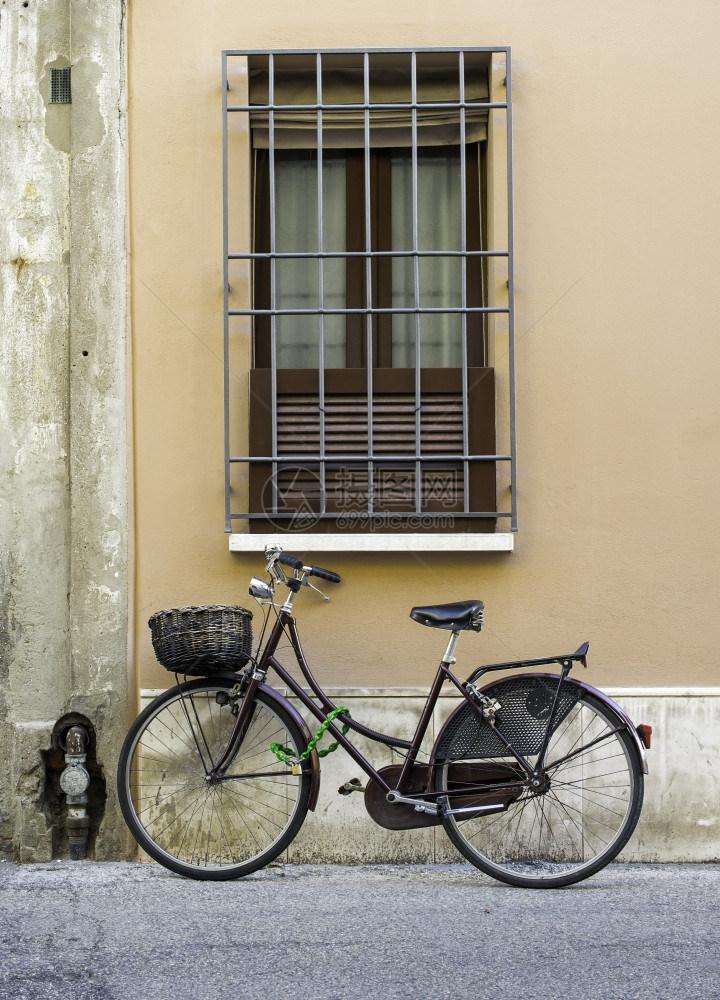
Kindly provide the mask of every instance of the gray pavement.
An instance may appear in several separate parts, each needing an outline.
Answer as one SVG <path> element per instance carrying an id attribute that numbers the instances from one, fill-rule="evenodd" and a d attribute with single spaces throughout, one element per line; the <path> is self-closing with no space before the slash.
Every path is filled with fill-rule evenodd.
<path id="1" fill-rule="evenodd" d="M 389 1000 L 461 1000 L 559 998 L 566 1000 L 715 1000 L 720 997 L 720 865 L 613 865 L 587 881 L 564 890 L 521 890 L 497 884 L 466 865 L 310 866 L 275 865 L 236 883 L 203 883 L 184 880 L 153 864 L 61 863 L 28 866 L 0 863 L 0 999 L 20 1000 L 165 1000 L 183 998 L 210 1000 L 356 1000 L 379 997 Z"/>

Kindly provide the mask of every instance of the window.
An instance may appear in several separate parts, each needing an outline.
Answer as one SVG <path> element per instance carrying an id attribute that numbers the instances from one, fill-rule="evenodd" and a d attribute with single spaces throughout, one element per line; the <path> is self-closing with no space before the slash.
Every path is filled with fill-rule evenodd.
<path id="1" fill-rule="evenodd" d="M 235 317 L 248 318 L 251 359 L 247 453 L 233 457 L 228 445 L 228 531 L 237 519 L 246 519 L 251 530 L 373 531 L 494 532 L 499 518 L 514 518 L 512 495 L 509 511 L 498 510 L 497 492 L 507 493 L 498 469 L 508 465 L 512 492 L 513 440 L 503 454 L 497 448 L 496 369 L 498 318 L 503 317 L 509 334 L 510 302 L 498 303 L 498 262 L 510 282 L 509 247 L 495 249 L 496 213 L 489 210 L 488 189 L 499 186 L 488 140 L 490 116 L 497 107 L 507 113 L 506 101 L 491 101 L 493 52 L 475 49 L 459 51 L 225 54 L 244 60 L 231 86 L 244 91 L 243 102 L 227 101 L 226 121 L 239 112 L 244 124 L 234 133 L 226 126 L 226 230 L 229 289 L 233 289 L 230 267 L 245 265 L 237 280 L 249 300 L 235 308 L 228 292 L 226 343 L 231 354 Z M 247 161 L 250 195 L 245 251 L 230 246 L 236 178 L 231 173 L 233 142 Z M 248 469 L 245 510 L 233 514 L 233 467 Z M 228 440 L 234 424 L 228 412 Z"/>

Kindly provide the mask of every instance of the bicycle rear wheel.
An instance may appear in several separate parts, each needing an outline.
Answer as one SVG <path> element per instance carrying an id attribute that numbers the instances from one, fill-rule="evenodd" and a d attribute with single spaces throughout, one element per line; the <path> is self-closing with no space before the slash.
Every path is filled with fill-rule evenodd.
<path id="1" fill-rule="evenodd" d="M 118 765 L 118 793 L 123 815 L 136 841 L 152 858 L 176 873 L 197 879 L 226 880 L 249 874 L 276 858 L 295 837 L 307 813 L 311 779 L 308 761 L 296 775 L 269 750 L 273 741 L 289 747 L 297 757 L 303 751 L 305 742 L 292 717 L 265 692 L 256 693 L 251 719 L 240 747 L 223 780 L 212 784 L 205 776 L 224 751 L 233 727 L 239 699 L 228 697 L 233 682 L 208 678 L 189 682 L 163 693 L 140 714 L 125 739 Z"/>
<path id="2" fill-rule="evenodd" d="M 573 696 L 573 703 L 552 733 L 542 772 L 544 778 L 538 791 L 525 788 L 520 795 L 508 796 L 503 811 L 468 817 L 445 815 L 443 822 L 446 832 L 459 851 L 480 870 L 497 879 L 516 886 L 546 888 L 566 886 L 591 876 L 611 861 L 627 843 L 637 824 L 643 801 L 643 775 L 639 755 L 624 721 L 607 705 L 581 688 L 582 694 Z M 468 745 L 467 734 L 460 731 L 444 742 L 444 759 L 439 761 L 435 773 L 435 791 L 448 789 L 448 781 L 453 782 L 452 762 L 478 760 L 507 769 L 508 781 L 522 779 L 523 773 L 511 755 L 473 751 Z M 528 677 L 526 689 L 514 678 L 513 698 L 525 695 L 528 706 L 538 699 L 538 683 Z M 538 758 L 524 753 L 528 762 L 534 766 Z M 492 746 L 484 735 L 479 741 Z"/>

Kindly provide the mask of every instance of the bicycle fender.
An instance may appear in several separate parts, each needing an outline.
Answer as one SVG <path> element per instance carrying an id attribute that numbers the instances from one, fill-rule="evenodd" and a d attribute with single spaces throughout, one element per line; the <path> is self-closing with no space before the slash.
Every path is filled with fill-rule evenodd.
<path id="1" fill-rule="evenodd" d="M 264 684 L 260 684 L 259 688 L 281 708 L 290 715 L 300 730 L 307 745 L 311 741 L 312 735 L 304 719 L 289 701 L 274 689 Z M 311 766 L 311 786 L 308 806 L 309 810 L 314 811 L 318 800 L 320 784 L 320 768 L 317 750 L 313 749 L 308 759 Z"/>
<path id="2" fill-rule="evenodd" d="M 649 771 L 646 750 L 635 725 L 624 710 L 612 699 L 601 691 L 586 683 L 571 677 L 567 677 L 566 681 L 590 693 L 619 716 L 620 720 L 624 723 L 634 742 L 639 756 L 643 773 L 647 775 Z M 533 676 L 541 678 L 557 677 L 557 675 L 538 673 L 518 676 Z"/>
<path id="3" fill-rule="evenodd" d="M 636 746 L 640 760 L 644 775 L 649 773 L 646 749 L 641 739 L 636 726 L 624 710 L 612 699 L 601 691 L 582 681 L 569 677 L 565 680 L 582 688 L 590 693 L 601 701 L 609 708 L 615 712 L 625 724 Z"/>

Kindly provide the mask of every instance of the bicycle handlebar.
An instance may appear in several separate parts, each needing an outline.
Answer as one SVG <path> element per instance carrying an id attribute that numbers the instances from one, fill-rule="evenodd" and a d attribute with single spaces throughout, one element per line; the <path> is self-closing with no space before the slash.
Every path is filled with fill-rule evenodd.
<path id="1" fill-rule="evenodd" d="M 308 576 L 314 576 L 329 582 L 338 583 L 342 582 L 340 576 L 332 571 L 320 567 L 312 566 L 305 566 L 301 560 L 285 552 L 281 552 L 277 557 L 278 562 L 295 570 L 305 570 Z"/>
<path id="2" fill-rule="evenodd" d="M 278 555 L 277 561 L 284 565 L 288 566 L 293 569 L 298 570 L 302 569 L 303 565 L 302 560 L 283 552 Z"/>
<path id="3" fill-rule="evenodd" d="M 311 566 L 309 569 L 309 576 L 315 576 L 329 582 L 338 583 L 342 582 L 340 576 L 332 571 L 319 567 Z"/>

